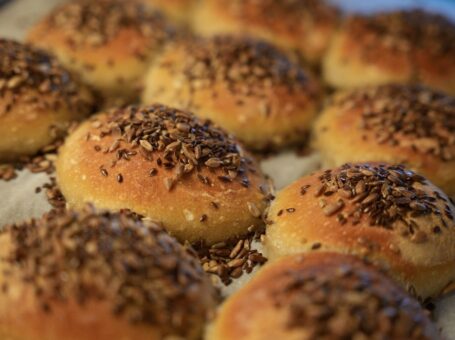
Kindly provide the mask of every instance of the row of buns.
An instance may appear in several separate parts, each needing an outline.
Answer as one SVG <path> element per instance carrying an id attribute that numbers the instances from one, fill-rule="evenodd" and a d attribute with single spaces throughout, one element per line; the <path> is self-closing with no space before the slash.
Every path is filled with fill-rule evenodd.
<path id="1" fill-rule="evenodd" d="M 35 152 L 50 141 L 49 128 L 77 120 L 84 121 L 67 137 L 56 162 L 57 180 L 71 210 L 53 211 L 42 218 L 8 226 L 2 231 L 0 336 L 17 339 L 123 339 L 200 338 L 207 321 L 215 313 L 216 295 L 194 252 L 177 243 L 200 241 L 215 245 L 265 225 L 264 246 L 270 261 L 251 282 L 223 304 L 206 335 L 209 339 L 323 338 L 332 339 L 402 338 L 438 339 L 438 332 L 413 295 L 421 300 L 439 296 L 454 279 L 455 206 L 447 194 L 455 193 L 454 98 L 435 90 L 407 82 L 422 82 L 450 91 L 449 87 L 425 79 L 413 49 L 424 46 L 426 34 L 438 31 L 439 23 L 450 39 L 454 27 L 422 12 L 409 12 L 424 24 L 419 28 L 402 13 L 371 21 L 360 29 L 366 38 L 364 53 L 370 50 L 371 29 L 387 41 L 381 48 L 391 47 L 391 56 L 400 51 L 388 35 L 398 34 L 412 60 L 411 78 L 378 79 L 377 83 L 396 81 L 407 84 L 375 86 L 338 93 L 323 105 L 324 89 L 315 74 L 286 52 L 295 49 L 311 62 L 320 62 L 327 48 L 330 61 L 330 41 L 338 24 L 337 10 L 320 1 L 231 1 L 199 1 L 190 12 L 191 1 L 149 1 L 177 20 L 191 25 L 187 12 L 199 22 L 199 33 L 248 33 L 270 42 L 234 35 L 199 38 L 183 35 L 154 10 L 142 6 L 145 1 L 83 0 L 60 6 L 30 32 L 28 45 L 0 39 L 0 66 L 5 79 L 0 85 L 0 127 L 4 127 L 0 145 L 0 159 L 9 160 Z M 311 129 L 315 148 L 321 151 L 326 169 L 300 179 L 274 196 L 272 186 L 250 151 L 272 147 L 278 149 L 302 142 Z M 106 109 L 87 119 L 96 110 L 100 93 L 121 100 L 134 98 L 143 77 L 142 105 Z M 362 65 L 336 67 L 338 71 L 362 78 L 372 61 L 360 52 Z M 451 50 L 441 46 L 441 59 L 430 48 L 427 56 L 450 64 Z M 437 34 L 428 39 L 437 44 L 447 42 Z M 36 45 L 55 53 L 55 58 L 30 45 Z M 390 20 L 394 24 L 390 32 L 380 27 Z M 303 18 L 309 18 L 302 27 L 294 25 Z M 451 79 L 450 67 L 440 74 Z M 84 82 L 98 91 L 91 95 Z M 360 84 L 346 80 L 346 87 Z M 355 54 L 341 57 L 353 61 Z"/>

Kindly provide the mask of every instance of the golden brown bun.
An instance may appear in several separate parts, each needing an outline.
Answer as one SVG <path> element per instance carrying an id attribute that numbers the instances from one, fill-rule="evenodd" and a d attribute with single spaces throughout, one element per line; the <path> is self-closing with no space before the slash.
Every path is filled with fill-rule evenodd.
<path id="1" fill-rule="evenodd" d="M 238 292 L 229 298 L 222 307 L 214 324 L 209 331 L 208 340 L 287 339 L 291 340 L 316 339 L 440 339 L 437 330 L 419 304 L 391 281 L 371 266 L 351 256 L 332 253 L 315 253 L 290 256 L 265 266 L 254 279 Z"/>
<path id="2" fill-rule="evenodd" d="M 191 15 L 192 8 L 198 0 L 140 0 L 146 3 L 153 7 L 158 9 L 164 12 L 169 18 L 174 20 L 180 23 L 187 23 Z"/>
<path id="3" fill-rule="evenodd" d="M 357 15 L 349 17 L 334 38 L 324 59 L 323 67 L 324 78 L 328 84 L 338 88 L 348 88 L 389 83 L 393 82 L 402 83 L 422 83 L 455 95 L 455 29 L 455 25 L 445 18 L 439 15 L 427 13 L 420 10 L 408 10 L 396 12 L 376 14 L 369 16 L 363 16 Z"/>
<path id="4" fill-rule="evenodd" d="M 347 162 L 380 161 L 396 164 L 404 164 L 410 168 L 426 176 L 449 195 L 455 195 L 455 98 L 420 86 L 387 85 L 337 94 L 320 116 L 314 127 L 315 135 L 314 147 L 321 152 L 326 167 L 339 166 Z"/>
<path id="5" fill-rule="evenodd" d="M 214 307 L 214 290 L 193 253 L 188 251 L 156 225 L 142 221 L 130 214 L 98 213 L 86 206 L 80 214 L 70 211 L 54 211 L 45 215 L 40 219 L 9 226 L 0 234 L 0 287 L 0 335 L 2 339 L 27 340 L 38 340 L 81 339 L 92 340 L 117 339 L 121 340 L 162 339 L 167 336 L 177 336 L 193 339 L 199 338 L 207 317 Z"/>
<path id="6" fill-rule="evenodd" d="M 271 206 L 268 216 L 270 224 L 267 228 L 265 244 L 269 257 L 275 259 L 285 255 L 316 250 L 350 253 L 370 259 L 380 266 L 389 270 L 391 275 L 411 292 L 422 298 L 438 295 L 455 277 L 454 267 L 455 263 L 455 207 L 446 195 L 423 177 L 403 167 L 363 163 L 319 172 L 301 179 L 281 191 Z"/>
<path id="7" fill-rule="evenodd" d="M 114 99 L 134 100 L 138 95 L 143 75 L 149 65 L 160 52 L 165 43 L 173 36 L 173 31 L 162 15 L 146 6 L 134 1 L 112 0 L 80 0 L 67 3 L 58 7 L 30 30 L 28 37 L 28 41 L 33 44 L 56 54 L 63 64 L 76 73 L 80 74 L 83 80 L 98 90 L 110 100 Z"/>
<path id="8" fill-rule="evenodd" d="M 15 160 L 21 156 L 34 154 L 40 149 L 53 141 L 56 131 L 63 128 L 72 121 L 79 120 L 88 115 L 93 110 L 93 99 L 91 94 L 85 87 L 81 86 L 57 60 L 40 50 L 11 40 L 0 39 L 0 161 L 6 161 Z"/>
<path id="9" fill-rule="evenodd" d="M 223 33 L 246 34 L 267 40 L 289 51 L 296 51 L 308 61 L 314 63 L 319 62 L 327 47 L 338 22 L 338 10 L 323 0 L 293 0 L 287 1 L 265 0 L 260 1 L 254 0 L 202 0 L 195 8 L 193 18 L 193 27 L 196 32 L 205 36 Z"/>
<path id="10" fill-rule="evenodd" d="M 143 103 L 160 102 L 179 108 L 190 110 L 202 118 L 212 120 L 240 139 L 251 149 L 277 148 L 304 141 L 310 124 L 318 111 L 321 92 L 317 82 L 302 68 L 288 59 L 285 55 L 267 43 L 253 39 L 228 36 L 217 36 L 212 38 L 186 41 L 170 45 L 148 73 L 143 98 Z"/>
<path id="11" fill-rule="evenodd" d="M 189 113 L 158 105 L 139 108 L 131 107 L 101 114 L 83 124 L 68 138 L 60 151 L 56 166 L 58 183 L 70 206 L 80 207 L 86 202 L 91 202 L 97 207 L 115 210 L 126 208 L 162 223 L 169 232 L 181 240 L 197 241 L 202 240 L 213 243 L 247 233 L 249 226 L 262 226 L 261 213 L 266 209 L 268 189 L 267 182 L 253 159 L 242 151 L 241 147 L 233 138 L 207 121 L 199 120 Z"/>

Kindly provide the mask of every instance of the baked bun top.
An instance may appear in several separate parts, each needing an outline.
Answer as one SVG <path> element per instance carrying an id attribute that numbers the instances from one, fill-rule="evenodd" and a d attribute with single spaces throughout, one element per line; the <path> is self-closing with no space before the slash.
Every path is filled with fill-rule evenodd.
<path id="1" fill-rule="evenodd" d="M 156 100 L 194 111 L 196 115 L 212 120 L 232 133 L 245 143 L 249 148 L 258 149 L 290 144 L 304 138 L 304 133 L 309 127 L 310 122 L 317 112 L 321 95 L 318 82 L 299 65 L 291 60 L 274 46 L 260 40 L 226 35 L 221 35 L 210 38 L 190 40 L 171 44 L 151 69 L 147 77 L 143 101 L 148 102 Z"/>
<path id="2" fill-rule="evenodd" d="M 277 338 L 300 339 L 393 338 L 426 339 L 439 339 L 438 332 L 416 300 L 410 297 L 399 287 L 375 268 L 352 256 L 333 253 L 313 253 L 309 254 L 289 256 L 265 266 L 252 281 L 226 301 L 209 333 L 209 340 Z"/>
<path id="3" fill-rule="evenodd" d="M 454 76 L 455 68 L 455 24 L 446 17 L 416 9 L 390 12 L 368 15 L 354 15 L 349 17 L 341 28 L 340 33 L 345 41 L 343 47 L 342 58 L 348 58 L 367 64 L 377 66 L 385 72 L 390 71 L 398 73 L 409 68 L 409 72 L 403 80 L 405 82 L 422 83 L 455 94 Z M 362 69 L 359 69 L 358 77 L 362 77 Z M 358 85 L 362 85 L 359 81 Z"/>
<path id="4" fill-rule="evenodd" d="M 327 2 L 319 0 L 295 0 L 285 1 L 265 0 L 261 1 L 251 0 L 235 0 L 226 2 L 222 0 L 205 0 L 200 3 L 201 12 L 209 10 L 211 17 L 198 16 L 196 11 L 195 22 L 196 31 L 203 32 L 213 30 L 217 33 L 229 32 L 246 33 L 266 39 L 288 50 L 299 51 L 304 58 L 312 62 L 317 62 L 322 55 L 327 46 L 338 21 L 339 11 Z M 205 18 L 213 21 L 212 27 L 204 27 L 207 23 L 199 21 Z"/>
<path id="5" fill-rule="evenodd" d="M 413 52 L 422 52 L 426 49 L 427 52 L 435 57 L 449 58 L 455 52 L 455 48 L 453 42 L 455 31 L 455 25 L 448 19 L 441 15 L 427 12 L 419 9 L 380 13 L 367 16 L 361 15 L 353 15 L 348 18 L 344 26 L 345 30 L 352 34 L 352 38 L 362 44 L 368 43 L 373 49 L 364 49 L 365 57 L 381 58 L 375 54 L 374 47 L 379 48 L 397 49 L 402 51 Z"/>
<path id="6" fill-rule="evenodd" d="M 101 93 L 108 103 L 119 101 L 123 104 L 136 100 L 145 70 L 169 40 L 174 38 L 176 33 L 161 13 L 138 1 L 108 0 L 91 1 L 87 0 L 77 0 L 60 5 L 31 29 L 27 38 L 29 42 L 39 47 L 54 53 L 67 68 L 80 75 L 82 79 Z"/>
<path id="7" fill-rule="evenodd" d="M 170 232 L 181 240 L 217 242 L 246 232 L 249 226 L 262 224 L 260 217 L 267 203 L 268 185 L 256 163 L 231 136 L 208 121 L 199 120 L 190 113 L 157 104 L 149 106 L 117 109 L 96 116 L 91 120 L 83 124 L 66 140 L 57 160 L 57 178 L 62 191 L 70 205 L 79 206 L 84 202 L 92 202 L 99 207 L 114 209 L 128 208 L 136 212 L 161 222 Z"/>
<path id="8" fill-rule="evenodd" d="M 299 65 L 293 62 L 284 54 L 272 45 L 257 39 L 227 35 L 218 35 L 208 39 L 197 39 L 189 41 L 179 41 L 182 49 L 189 55 L 184 65 L 183 73 L 192 84 L 195 89 L 205 86 L 210 86 L 214 82 L 220 81 L 226 82 L 231 91 L 238 92 L 246 92 L 253 95 L 261 95 L 268 86 L 285 86 L 291 92 L 307 86 L 309 82 L 309 77 Z"/>
<path id="9" fill-rule="evenodd" d="M 44 24 L 50 28 L 65 36 L 65 43 L 69 46 L 76 48 L 87 47 L 101 47 L 116 39 L 120 33 L 125 30 L 130 30 L 135 32 L 135 34 L 145 38 L 148 44 L 160 43 L 168 37 L 169 29 L 167 23 L 159 12 L 147 10 L 147 8 L 136 1 L 104 0 L 93 1 L 87 0 L 77 0 L 58 7 L 45 19 Z"/>
<path id="10" fill-rule="evenodd" d="M 315 125 L 315 146 L 325 154 L 330 162 L 340 165 L 345 162 L 358 161 L 382 161 L 403 163 L 427 176 L 434 182 L 450 194 L 455 192 L 455 118 L 455 98 L 434 90 L 416 85 L 384 85 L 343 92 L 335 96 Z"/>
<path id="11" fill-rule="evenodd" d="M 396 166 L 374 163 L 362 163 L 360 164 L 348 164 L 338 168 L 318 172 L 297 181 L 280 192 L 269 210 L 268 218 L 271 224 L 267 228 L 267 233 L 265 241 L 269 257 L 274 258 L 297 252 L 318 250 L 346 252 L 369 258 L 390 271 L 392 276 L 418 296 L 424 298 L 438 295 L 454 278 L 453 268 L 455 255 L 455 249 L 453 245 L 455 241 L 455 206 L 446 195 L 422 176 L 401 166 Z"/>
<path id="12" fill-rule="evenodd" d="M 90 96 L 86 91 L 82 93 L 82 87 L 77 81 L 55 58 L 44 52 L 31 46 L 7 39 L 0 38 L 0 107 L 4 110 L 0 110 L 0 117 L 12 110 L 15 104 L 27 97 L 29 102 L 34 102 L 43 109 L 57 111 L 62 108 L 69 109 L 75 113 L 75 117 L 79 113 L 83 116 L 88 111 L 90 111 L 92 105 Z"/>
<path id="13" fill-rule="evenodd" d="M 148 4 L 161 10 L 170 18 L 184 23 L 188 21 L 190 16 L 193 5 L 199 1 L 196 0 L 139 0 Z"/>
<path id="14" fill-rule="evenodd" d="M 2 289 L 0 315 L 0 329 L 13 332 L 7 335 L 37 339 L 77 338 L 74 334 L 79 334 L 81 338 L 95 339 L 97 334 L 109 334 L 98 331 L 96 327 L 116 329 L 118 338 L 130 338 L 135 335 L 144 340 L 146 332 L 153 338 L 162 338 L 170 335 L 194 338 L 202 329 L 203 324 L 213 305 L 214 292 L 194 254 L 180 245 L 177 241 L 166 234 L 161 227 L 153 223 L 141 221 L 131 213 L 112 214 L 105 212 L 96 212 L 88 205 L 79 214 L 72 211 L 55 211 L 45 214 L 42 218 L 8 226 L 0 233 L 2 274 L 0 279 Z M 65 325 L 67 313 L 73 313 L 74 324 L 70 322 L 67 329 L 58 322 Z M 25 322 L 30 330 L 22 329 Z M 40 328 L 39 322 L 44 323 L 45 328 Z M 42 334 L 29 334 L 34 330 Z M 54 315 L 59 315 L 61 319 L 54 319 Z"/>
<path id="15" fill-rule="evenodd" d="M 372 137 L 379 144 L 386 144 L 410 149 L 414 152 L 433 155 L 442 162 L 455 161 L 455 98 L 419 85 L 386 85 L 378 87 L 357 90 L 341 95 L 334 100 L 334 105 L 351 110 L 359 109 L 362 121 L 360 128 L 362 129 L 364 138 Z"/>

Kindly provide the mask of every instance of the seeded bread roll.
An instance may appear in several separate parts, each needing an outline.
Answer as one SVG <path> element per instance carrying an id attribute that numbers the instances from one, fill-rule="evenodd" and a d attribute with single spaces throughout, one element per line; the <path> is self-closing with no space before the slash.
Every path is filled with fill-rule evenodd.
<path id="1" fill-rule="evenodd" d="M 192 9 L 197 0 L 140 0 L 147 3 L 153 7 L 158 9 L 164 12 L 169 18 L 174 20 L 180 23 L 187 23 L 190 17 Z"/>
<path id="2" fill-rule="evenodd" d="M 323 74 L 327 83 L 337 88 L 346 88 L 359 87 L 367 85 L 377 85 L 394 82 L 399 83 L 420 83 L 455 94 L 455 25 L 447 19 L 440 15 L 427 13 L 421 10 L 409 10 L 376 14 L 369 16 L 356 15 L 349 17 L 334 38 L 325 56 L 323 64 Z"/>
<path id="3" fill-rule="evenodd" d="M 193 16 L 193 27 L 196 32 L 204 36 L 208 36 L 221 33 L 246 34 L 262 38 L 267 40 L 286 50 L 298 52 L 303 58 L 312 63 L 319 62 L 328 45 L 337 25 L 339 14 L 337 9 L 324 0 L 290 0 L 286 1 L 266 0 L 259 1 L 255 0 L 202 0 L 195 8 Z"/>
<path id="4" fill-rule="evenodd" d="M 183 241 L 205 240 L 209 244 L 247 233 L 249 228 L 262 225 L 261 215 L 266 207 L 268 198 L 268 184 L 254 161 L 233 138 L 209 122 L 199 120 L 189 113 L 158 105 L 139 108 L 131 107 L 103 113 L 84 123 L 68 138 L 60 151 L 56 166 L 58 183 L 70 206 L 80 207 L 86 202 L 93 202 L 97 207 L 115 210 L 126 208 L 162 223 L 169 232 Z"/>
<path id="5" fill-rule="evenodd" d="M 338 166 L 348 162 L 371 161 L 381 161 L 393 164 L 405 164 L 412 169 L 426 176 L 449 195 L 455 195 L 455 98 L 420 86 L 386 85 L 337 94 L 320 116 L 315 126 L 315 148 L 319 150 L 327 167 Z"/>
<path id="6" fill-rule="evenodd" d="M 149 65 L 160 52 L 165 43 L 173 36 L 173 30 L 161 14 L 136 1 L 110 0 L 77 0 L 62 5 L 58 7 L 29 31 L 28 41 L 33 44 L 56 54 L 63 64 L 73 71 L 81 75 L 84 80 L 98 90 L 110 101 L 115 100 L 126 102 L 134 100 L 138 97 L 143 75 Z"/>
<path id="7" fill-rule="evenodd" d="M 93 98 L 88 89 L 78 83 L 68 71 L 60 65 L 57 60 L 40 50 L 11 40 L 0 39 L 0 161 L 10 161 L 26 155 L 30 155 L 52 142 L 60 130 L 64 129 L 71 121 L 80 120 L 89 114 L 93 108 Z"/>
<path id="8" fill-rule="evenodd" d="M 269 258 L 274 259 L 290 254 L 317 250 L 349 253 L 364 257 L 389 270 L 391 275 L 412 293 L 423 299 L 437 296 L 451 281 L 455 280 L 455 234 L 454 205 L 443 192 L 421 176 L 400 166 L 364 163 L 364 164 L 347 165 L 331 170 L 322 171 L 298 180 L 280 192 L 271 206 L 268 216 L 269 224 L 265 239 L 265 245 Z"/>
<path id="9" fill-rule="evenodd" d="M 2 339 L 28 340 L 91 339 L 101 340 L 108 339 L 163 339 L 169 337 L 191 339 L 199 339 L 207 317 L 214 307 L 214 291 L 195 256 L 153 223 L 142 222 L 133 216 L 125 214 L 96 213 L 92 208 L 86 206 L 82 212 L 64 211 L 54 211 L 45 215 L 40 219 L 9 226 L 0 234 L 0 285 L 2 289 L 0 296 L 0 335 Z"/>
<path id="10" fill-rule="evenodd" d="M 226 301 L 209 331 L 208 340 L 251 339 L 429 339 L 440 339 L 437 330 L 417 301 L 410 297 L 390 280 L 371 266 L 351 256 L 332 253 L 314 253 L 312 254 L 290 256 L 265 266 L 253 280 Z"/>
<path id="11" fill-rule="evenodd" d="M 270 148 L 278 148 L 292 144 L 303 142 L 306 138 L 309 127 L 318 110 L 321 92 L 316 80 L 309 76 L 307 72 L 269 44 L 253 39 L 228 36 L 217 36 L 213 38 L 181 42 L 170 45 L 150 70 L 146 78 L 146 85 L 142 101 L 146 104 L 157 101 L 183 109 L 191 110 L 200 117 L 212 120 L 243 141 L 249 148 L 258 150 Z"/>

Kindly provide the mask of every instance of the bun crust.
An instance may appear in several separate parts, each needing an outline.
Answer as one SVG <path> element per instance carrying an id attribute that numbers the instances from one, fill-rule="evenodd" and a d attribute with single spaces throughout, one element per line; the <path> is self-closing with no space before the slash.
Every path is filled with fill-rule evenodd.
<path id="1" fill-rule="evenodd" d="M 30 31 L 27 38 L 29 42 L 53 53 L 59 58 L 64 65 L 74 72 L 81 75 L 82 79 L 99 91 L 106 97 L 127 100 L 132 100 L 138 97 L 143 75 L 148 66 L 160 52 L 166 42 L 173 37 L 174 32 L 161 14 L 135 1 L 107 0 L 94 1 L 86 0 L 79 0 L 58 7 L 34 27 Z"/>
<path id="2" fill-rule="evenodd" d="M 162 223 L 170 233 L 183 241 L 193 241 L 204 240 L 208 243 L 214 243 L 247 233 L 249 227 L 262 225 L 261 215 L 267 205 L 268 185 L 254 160 L 242 151 L 238 143 L 211 123 L 198 120 L 189 113 L 158 105 L 140 108 L 130 107 L 101 114 L 83 124 L 68 138 L 60 151 L 56 166 L 58 183 L 70 206 L 79 207 L 89 201 L 98 207 L 116 210 L 126 208 Z"/>
<path id="3" fill-rule="evenodd" d="M 40 149 L 49 144 L 55 139 L 57 131 L 63 128 L 72 121 L 79 120 L 91 113 L 93 106 L 93 99 L 91 94 L 86 88 L 79 84 L 73 76 L 59 64 L 57 60 L 42 51 L 14 41 L 0 38 L 0 160 L 7 161 L 15 160 L 22 156 L 34 154 Z"/>
<path id="4" fill-rule="evenodd" d="M 181 23 L 187 23 L 191 15 L 191 11 L 197 0 L 140 0 L 147 3 L 153 7 L 159 9 L 165 13 L 169 18 Z"/>
<path id="5" fill-rule="evenodd" d="M 40 219 L 9 226 L 0 234 L 1 254 L 0 259 L 1 277 L 0 336 L 4 339 L 26 340 L 91 339 L 162 339 L 168 336 L 180 336 L 191 339 L 199 338 L 206 319 L 214 306 L 214 292 L 197 259 L 155 224 L 140 222 L 136 217 L 122 214 L 97 213 L 86 207 L 82 212 L 54 211 Z"/>
<path id="6" fill-rule="evenodd" d="M 420 86 L 386 85 L 341 93 L 336 95 L 320 116 L 314 127 L 314 145 L 321 153 L 326 166 L 339 166 L 348 162 L 373 161 L 387 162 L 391 164 L 404 164 L 410 168 L 426 176 L 449 195 L 455 195 L 455 98 Z"/>
<path id="7" fill-rule="evenodd" d="M 319 0 L 297 0 L 285 1 L 265 0 L 261 1 L 251 0 L 232 0 L 227 2 L 222 0 L 203 0 L 196 6 L 193 17 L 193 27 L 196 33 L 206 36 L 223 33 L 237 34 L 242 35 L 246 34 L 264 39 L 289 51 L 296 51 L 307 60 L 315 64 L 320 60 L 328 45 L 331 37 L 337 25 L 339 13 L 337 9 L 325 1 Z"/>
<path id="8" fill-rule="evenodd" d="M 418 303 L 392 282 L 374 268 L 351 256 L 332 253 L 314 253 L 310 254 L 289 256 L 265 266 L 252 281 L 225 302 L 209 332 L 208 340 L 239 339 L 315 339 L 378 338 L 439 339 L 438 332 Z"/>
<path id="9" fill-rule="evenodd" d="M 217 36 L 213 38 L 182 42 L 170 45 L 150 70 L 146 78 L 146 85 L 143 97 L 143 103 L 158 101 L 180 108 L 190 110 L 202 118 L 211 120 L 225 128 L 245 143 L 249 148 L 258 150 L 270 148 L 277 148 L 303 142 L 306 138 L 306 133 L 319 108 L 321 93 L 318 83 L 307 72 L 269 44 L 253 39 L 228 36 Z"/>
<path id="10" fill-rule="evenodd" d="M 421 176 L 397 166 L 364 163 L 344 166 L 331 170 L 322 171 L 300 179 L 279 193 L 270 208 L 268 215 L 269 225 L 266 232 L 265 245 L 270 259 L 275 259 L 289 254 L 319 250 L 353 254 L 367 258 L 389 271 L 391 275 L 411 292 L 424 299 L 430 296 L 438 296 L 448 284 L 454 280 L 455 237 L 454 224 L 455 207 L 444 193 Z"/>
<path id="11" fill-rule="evenodd" d="M 391 83 L 422 83 L 437 89 L 443 90 L 451 94 L 455 94 L 455 46 L 453 42 L 455 38 L 455 25 L 443 16 L 432 14 L 419 10 L 408 10 L 396 12 L 375 14 L 370 16 L 355 15 L 348 18 L 333 40 L 323 61 L 323 71 L 325 80 L 328 84 L 337 88 L 348 88 Z"/>

